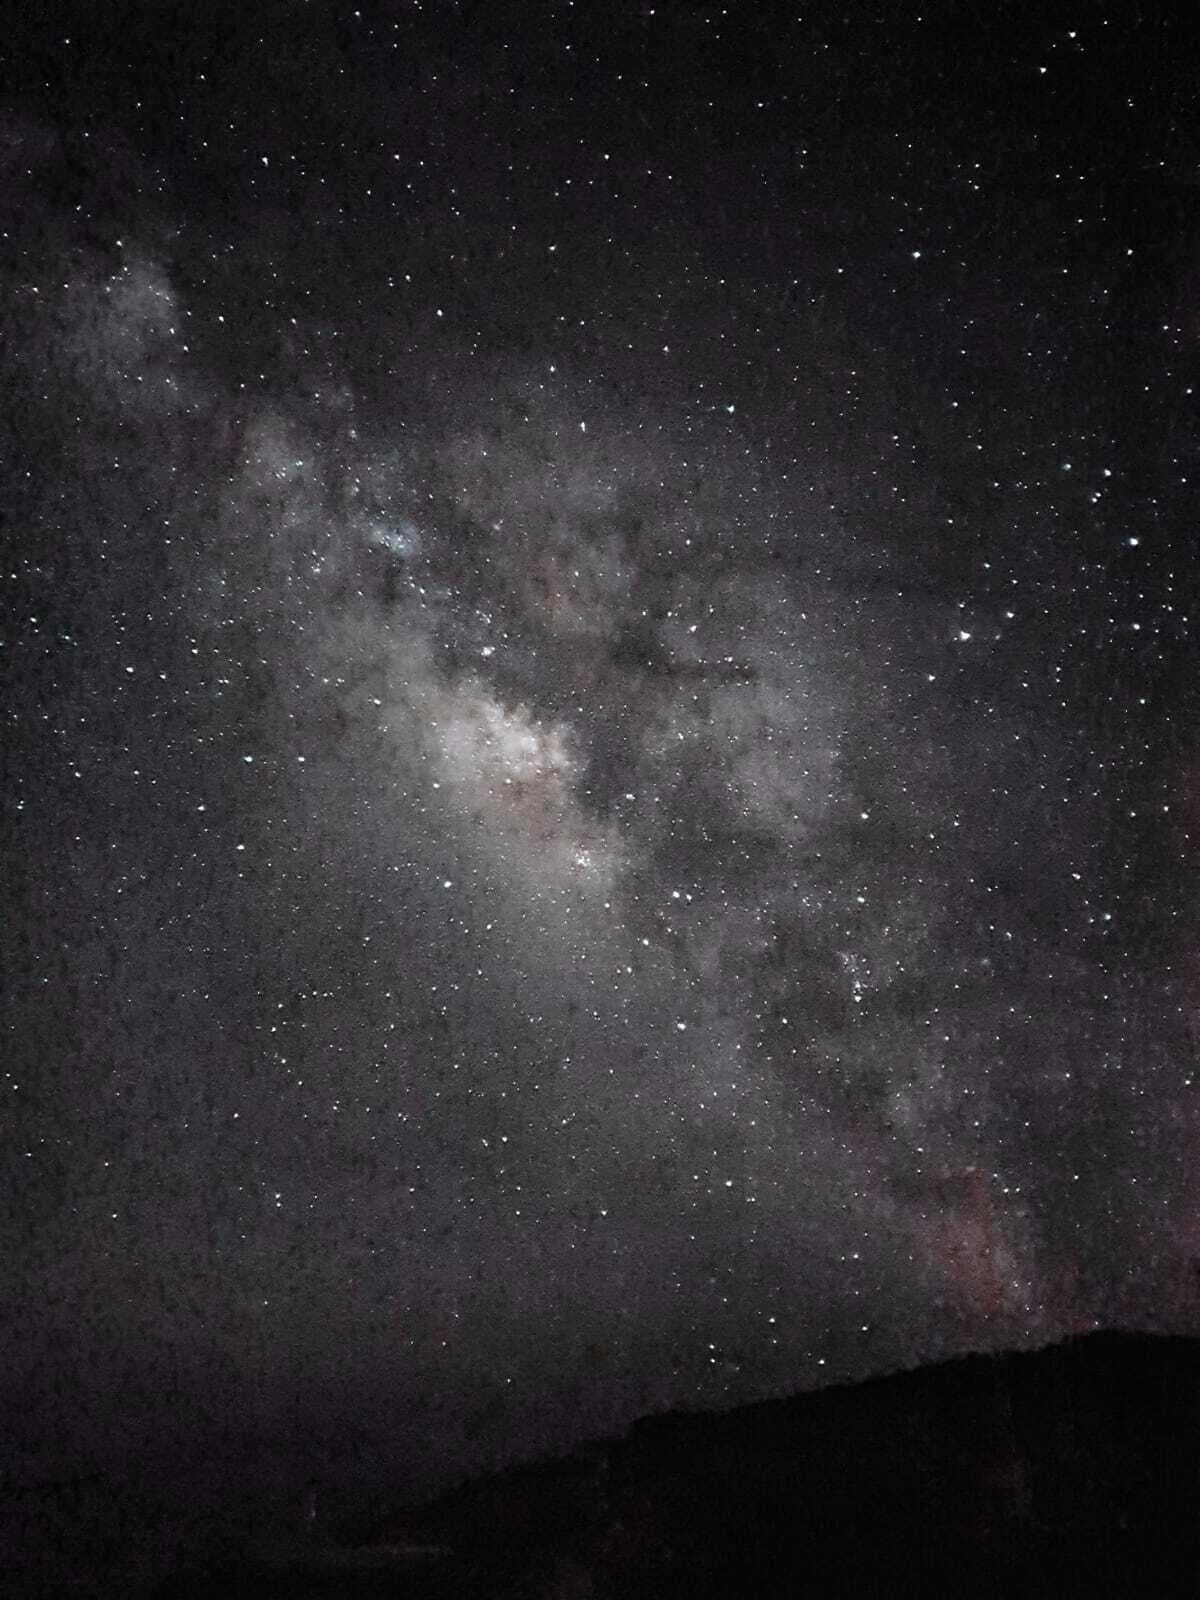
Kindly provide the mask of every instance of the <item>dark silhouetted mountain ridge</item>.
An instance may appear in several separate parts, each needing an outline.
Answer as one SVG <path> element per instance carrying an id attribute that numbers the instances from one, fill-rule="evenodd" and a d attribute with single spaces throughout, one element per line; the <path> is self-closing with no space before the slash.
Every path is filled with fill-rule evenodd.
<path id="1" fill-rule="evenodd" d="M 341 1546 L 171 1582 L 160 1593 L 165 1597 L 367 1595 L 623 1600 L 638 1597 L 832 1596 L 948 1594 L 1003 1598 L 1044 1594 L 1166 1595 L 1200 1593 L 1200 1342 L 1141 1334 L 1094 1334 L 1042 1350 L 965 1359 L 722 1413 L 671 1414 L 646 1418 L 623 1437 L 467 1483 L 383 1525 L 343 1530 Z"/>

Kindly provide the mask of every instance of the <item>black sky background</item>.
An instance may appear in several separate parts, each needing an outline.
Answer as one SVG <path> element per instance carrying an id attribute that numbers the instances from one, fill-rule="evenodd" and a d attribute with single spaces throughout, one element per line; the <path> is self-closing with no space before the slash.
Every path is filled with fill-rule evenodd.
<path id="1" fill-rule="evenodd" d="M 1023 6 L 787 9 L 537 4 L 54 8 L 5 35 L 2 140 L 5 934 L 5 1430 L 22 1473 L 153 1457 L 215 1435 L 279 1439 L 296 1481 L 357 1440 L 358 1470 L 420 1482 L 615 1427 L 656 1406 L 730 1403 L 969 1349 L 1042 1341 L 1091 1324 L 1194 1325 L 1196 1086 L 1195 348 L 1200 209 L 1194 39 L 1166 8 L 1082 8 L 1073 21 Z"/>

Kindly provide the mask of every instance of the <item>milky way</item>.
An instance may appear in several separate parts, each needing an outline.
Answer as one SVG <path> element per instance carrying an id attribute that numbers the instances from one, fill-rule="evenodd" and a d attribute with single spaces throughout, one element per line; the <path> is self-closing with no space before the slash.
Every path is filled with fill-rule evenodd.
<path id="1" fill-rule="evenodd" d="M 337 1417 L 396 1439 L 414 1476 L 614 1425 L 651 1406 L 729 1402 L 973 1346 L 1020 1343 L 1135 1314 L 1174 1326 L 1195 1241 L 1187 760 L 1169 675 L 1188 642 L 1186 575 L 1142 561 L 1148 500 L 1081 357 L 1038 391 L 1012 349 L 1072 348 L 1036 262 L 996 288 L 990 232 L 927 299 L 915 275 L 939 271 L 936 242 L 861 245 L 859 302 L 844 301 L 842 232 L 726 269 L 733 223 L 697 226 L 681 206 L 621 277 L 581 199 L 578 241 L 536 206 L 487 289 L 435 267 L 442 223 L 385 237 L 378 216 L 322 195 L 307 243 L 271 183 L 286 151 L 268 140 L 229 217 L 98 122 L 94 150 L 41 112 L 9 118 L 3 159 L 20 197 L 6 294 L 11 710 L 21 741 L 5 790 L 19 853 L 10 1067 L 22 1160 L 17 1255 L 83 1393 L 143 1372 L 150 1418 L 167 1369 L 186 1393 L 251 1394 L 259 1426 L 317 1435 Z M 561 161 L 631 195 L 657 173 L 595 148 Z M 13 1335 L 33 1393 L 58 1383 L 43 1348 Z M 1088 257 L 1121 289 L 1120 225 Z M 676 188 L 704 197 L 709 178 L 682 162 Z M 508 237 L 488 215 L 480 177 L 480 241 Z"/>

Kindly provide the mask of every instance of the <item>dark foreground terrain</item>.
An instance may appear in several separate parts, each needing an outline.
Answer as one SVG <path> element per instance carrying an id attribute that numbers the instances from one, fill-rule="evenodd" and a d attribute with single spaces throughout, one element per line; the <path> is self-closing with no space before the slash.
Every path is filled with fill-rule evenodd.
<path id="1" fill-rule="evenodd" d="M 261 1544 L 188 1565 L 156 1587 L 161 1600 L 199 1600 L 203 1597 L 484 1597 L 694 1597 L 953 1594 L 967 1596 L 1200 1594 L 1200 1343 L 1174 1338 L 1099 1334 L 1038 1352 L 975 1358 L 721 1414 L 667 1415 L 640 1422 L 626 1437 L 589 1446 L 571 1456 L 472 1481 L 419 1509 L 356 1526 L 353 1510 L 308 1542 Z"/>

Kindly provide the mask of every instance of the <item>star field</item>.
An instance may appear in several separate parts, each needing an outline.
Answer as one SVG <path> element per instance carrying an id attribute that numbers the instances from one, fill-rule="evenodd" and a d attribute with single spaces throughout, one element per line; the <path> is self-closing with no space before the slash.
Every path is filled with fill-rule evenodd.
<path id="1" fill-rule="evenodd" d="M 6 667 L 5 1250 L 25 1290 L 5 1326 L 11 1430 L 33 1462 L 52 1415 L 80 1449 L 131 1454 L 229 1422 L 293 1442 L 295 1471 L 348 1437 L 416 1482 L 587 1435 L 659 1406 L 732 1403 L 970 1349 L 1023 1344 L 1102 1324 L 1187 1325 L 1197 1252 L 1194 465 L 1195 121 L 1170 23 L 1115 6 L 1062 29 L 928 8 L 925 18 L 789 18 L 778 36 L 712 6 L 620 7 L 610 20 L 555 5 L 265 8 L 209 26 L 129 9 L 129 38 L 97 43 L 82 12 L 6 47 L 20 90 L 3 119 L 3 657 Z"/>

